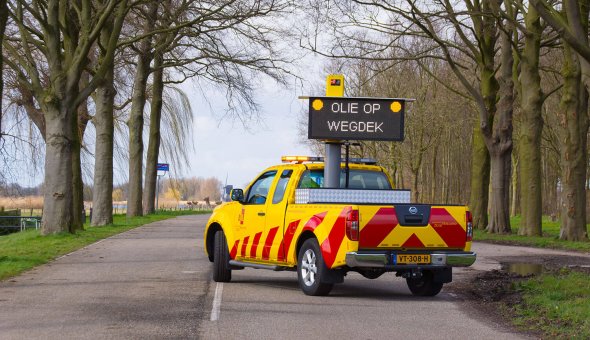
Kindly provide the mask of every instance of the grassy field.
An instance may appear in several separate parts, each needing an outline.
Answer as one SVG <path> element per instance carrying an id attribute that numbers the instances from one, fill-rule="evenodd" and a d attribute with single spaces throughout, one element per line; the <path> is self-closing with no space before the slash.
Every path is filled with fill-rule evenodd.
<path id="1" fill-rule="evenodd" d="M 523 294 L 523 304 L 515 307 L 514 323 L 519 327 L 537 332 L 541 331 L 546 338 L 576 339 L 590 339 L 590 275 L 565 269 L 557 273 L 547 274 L 525 281 L 516 284 L 513 289 L 518 290 Z"/>
<path id="2" fill-rule="evenodd" d="M 140 217 L 128 218 L 124 215 L 114 215 L 114 224 L 103 227 L 90 227 L 86 223 L 85 230 L 74 234 L 66 233 L 48 236 L 41 236 L 37 230 L 29 230 L 0 237 L 0 280 L 14 276 L 34 267 L 48 262 L 60 256 L 81 248 L 97 241 L 134 228 L 144 224 L 171 218 L 181 215 L 188 215 L 206 212 L 186 211 L 174 211 L 172 212 L 160 212 L 156 214 Z"/>
<path id="3" fill-rule="evenodd" d="M 485 241 L 506 244 L 522 245 L 535 247 L 559 249 L 581 251 L 586 252 L 590 252 L 590 242 L 574 242 L 559 240 L 559 221 L 551 221 L 549 217 L 545 216 L 543 218 L 543 224 L 542 228 L 543 232 L 543 236 L 537 237 L 518 236 L 518 228 L 520 224 L 520 216 L 512 217 L 511 219 L 512 234 L 506 235 L 490 234 L 482 230 L 474 230 L 474 241 Z"/>
<path id="4" fill-rule="evenodd" d="M 513 322 L 521 328 L 542 333 L 544 338 L 583 339 L 590 339 L 590 284 L 590 275 L 583 272 L 576 272 L 569 269 L 564 269 L 557 272 L 551 271 L 529 279 L 515 283 L 511 289 L 522 293 L 523 303 L 517 306 L 506 306 L 513 314 Z M 543 236 L 537 237 L 518 236 L 518 228 L 520 224 L 520 216 L 511 218 L 512 234 L 506 235 L 490 234 L 481 230 L 476 230 L 474 236 L 475 241 L 491 242 L 505 244 L 590 252 L 590 242 L 574 242 L 559 240 L 560 221 L 551 221 L 550 217 L 543 216 Z"/>

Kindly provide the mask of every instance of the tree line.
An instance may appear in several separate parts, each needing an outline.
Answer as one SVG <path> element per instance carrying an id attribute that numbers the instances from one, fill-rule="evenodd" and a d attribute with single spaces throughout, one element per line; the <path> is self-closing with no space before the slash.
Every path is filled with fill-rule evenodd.
<path id="1" fill-rule="evenodd" d="M 308 30 L 304 44 L 307 48 L 338 61 L 329 68 L 336 71 L 345 70 L 353 75 L 350 90 L 356 95 L 406 97 L 418 99 L 409 109 L 406 130 L 406 142 L 402 144 L 361 143 L 361 153 L 371 150 L 386 164 L 397 180 L 408 172 L 415 199 L 442 200 L 456 199 L 468 201 L 473 214 L 475 227 L 495 233 L 511 233 L 510 214 L 522 214 L 519 234 L 533 236 L 542 235 L 541 222 L 543 211 L 557 212 L 561 219 L 561 239 L 587 240 L 586 193 L 588 185 L 588 98 L 590 50 L 588 40 L 589 1 L 583 0 L 549 1 L 545 0 L 417 1 L 334 1 L 328 6 L 317 5 L 314 16 L 322 18 L 315 30 Z"/>
<path id="2" fill-rule="evenodd" d="M 0 22 L 2 54 L 1 62 L 3 91 L 2 116 L 4 121 L 10 119 L 18 124 L 24 114 L 30 127 L 41 137 L 44 150 L 44 203 L 42 233 L 74 232 L 83 227 L 79 212 L 83 207 L 82 155 L 93 153 L 93 212 L 91 224 L 98 227 L 112 222 L 113 171 L 121 144 L 127 144 L 122 159 L 128 161 L 128 216 L 135 216 L 153 212 L 157 177 L 156 165 L 163 152 L 176 163 L 186 161 L 190 143 L 192 112 L 188 99 L 178 85 L 189 79 L 194 79 L 226 93 L 230 115 L 241 117 L 250 115 L 258 109 L 253 97 L 253 84 L 262 74 L 278 80 L 284 73 L 285 60 L 274 48 L 278 29 L 272 25 L 273 18 L 283 14 L 288 8 L 288 1 L 244 0 L 199 1 L 179 0 L 50 0 L 46 1 L 2 0 L 0 4 Z M 23 140 L 1 126 L 3 144 L 9 139 Z M 91 142 L 85 134 L 90 123 L 96 130 Z M 94 150 L 90 151 L 87 146 L 94 143 Z"/>
<path id="3" fill-rule="evenodd" d="M 399 185 L 409 183 L 416 201 L 467 202 L 474 216 L 475 227 L 497 233 L 511 233 L 510 215 L 521 213 L 520 235 L 541 235 L 541 214 L 557 212 L 561 219 L 561 239 L 586 240 L 586 190 L 588 186 L 588 88 L 590 84 L 590 46 L 588 40 L 589 0 L 413 0 L 391 1 L 367 0 L 311 0 L 305 3 L 276 0 L 168 1 L 61 0 L 0 1 L 4 98 L 10 101 L 4 116 L 23 112 L 42 138 L 45 151 L 45 199 L 43 233 L 74 231 L 82 226 L 74 211 L 81 210 L 81 157 L 86 151 L 85 131 L 89 123 L 95 127 L 93 214 L 93 226 L 112 222 L 113 160 L 117 158 L 117 145 L 125 142 L 129 184 L 128 215 L 153 212 L 157 161 L 161 150 L 182 162 L 192 110 L 178 85 L 188 79 L 200 79 L 227 93 L 230 113 L 242 121 L 258 108 L 252 97 L 253 84 L 262 73 L 278 80 L 288 72 L 288 61 L 276 43 L 296 34 L 301 48 L 330 58 L 329 71 L 348 74 L 348 95 L 417 98 L 408 113 L 405 143 L 362 143 L 352 151 L 379 158 Z M 285 31 L 280 28 L 299 9 L 308 16 Z M 11 135 L 0 126 L 4 140 Z"/>

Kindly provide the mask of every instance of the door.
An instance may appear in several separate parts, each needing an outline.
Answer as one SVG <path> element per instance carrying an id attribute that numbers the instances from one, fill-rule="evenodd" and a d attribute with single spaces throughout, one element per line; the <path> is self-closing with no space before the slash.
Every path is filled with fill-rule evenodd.
<path id="1" fill-rule="evenodd" d="M 266 238 L 264 244 L 262 255 L 262 260 L 274 262 L 278 262 L 279 258 L 284 259 L 283 249 L 281 249 L 281 243 L 283 239 L 283 232 L 285 217 L 288 201 L 289 194 L 286 192 L 293 173 L 293 169 L 286 169 L 281 171 L 276 185 L 271 189 L 273 192 L 270 204 L 267 205 L 266 223 L 265 232 Z"/>
<path id="2" fill-rule="evenodd" d="M 262 255 L 263 234 L 265 229 L 266 213 L 266 208 L 269 203 L 268 198 L 271 186 L 276 175 L 277 170 L 264 172 L 250 187 L 245 195 L 245 202 L 242 206 L 241 222 L 244 226 L 242 238 L 237 254 L 237 258 L 246 259 L 260 259 Z"/>

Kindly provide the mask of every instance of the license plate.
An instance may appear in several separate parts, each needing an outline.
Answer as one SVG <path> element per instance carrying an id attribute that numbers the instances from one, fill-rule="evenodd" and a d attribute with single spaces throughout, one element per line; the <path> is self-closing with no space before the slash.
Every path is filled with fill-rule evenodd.
<path id="1" fill-rule="evenodd" d="M 430 255 L 422 254 L 406 254 L 402 255 L 396 255 L 395 262 L 395 264 L 430 264 L 431 260 Z"/>

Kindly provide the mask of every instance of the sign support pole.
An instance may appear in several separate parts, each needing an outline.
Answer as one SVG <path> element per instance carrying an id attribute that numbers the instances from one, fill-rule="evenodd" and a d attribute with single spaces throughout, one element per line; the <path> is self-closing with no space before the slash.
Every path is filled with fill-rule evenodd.
<path id="1" fill-rule="evenodd" d="M 169 170 L 169 164 L 167 163 L 157 163 L 157 185 L 155 199 L 155 208 L 156 212 L 158 210 L 159 198 L 160 177 L 164 176 Z M 164 172 L 160 176 L 160 171 Z"/>
<path id="2" fill-rule="evenodd" d="M 155 210 L 158 211 L 159 195 L 159 191 L 160 183 L 159 185 L 161 175 L 157 175 L 157 182 L 156 199 Z"/>
<path id="3" fill-rule="evenodd" d="M 325 152 L 326 154 L 324 172 L 324 188 L 340 188 L 340 174 L 341 152 L 341 143 L 336 141 L 327 141 L 325 144 Z M 326 96 L 337 97 L 344 97 L 344 75 L 329 75 L 326 79 Z"/>
<path id="4" fill-rule="evenodd" d="M 324 177 L 324 188 L 340 188 L 340 174 L 341 152 L 341 143 L 335 142 L 326 142 L 325 145 L 326 156 L 325 160 Z"/>

